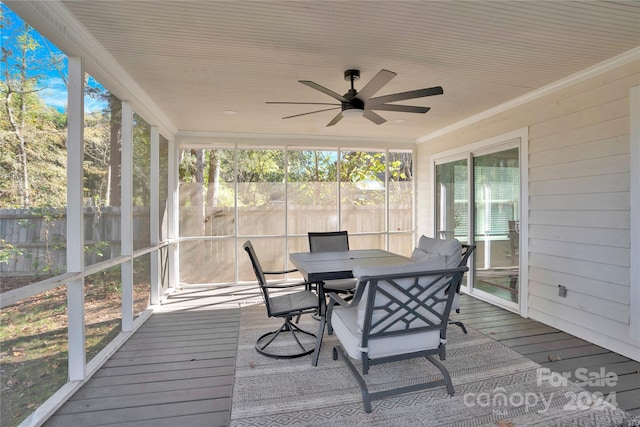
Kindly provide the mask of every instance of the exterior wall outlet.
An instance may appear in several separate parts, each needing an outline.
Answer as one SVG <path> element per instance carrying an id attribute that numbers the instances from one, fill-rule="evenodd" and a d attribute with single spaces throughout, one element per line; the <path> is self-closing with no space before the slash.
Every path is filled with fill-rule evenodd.
<path id="1" fill-rule="evenodd" d="M 567 289 L 566 287 L 562 285 L 558 285 L 559 291 L 558 295 L 561 297 L 566 297 L 567 293 Z"/>

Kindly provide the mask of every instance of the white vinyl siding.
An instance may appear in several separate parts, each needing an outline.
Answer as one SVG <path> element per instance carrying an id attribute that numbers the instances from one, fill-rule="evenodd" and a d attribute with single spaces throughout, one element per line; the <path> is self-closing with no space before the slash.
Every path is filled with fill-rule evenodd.
<path id="1" fill-rule="evenodd" d="M 429 217 L 432 202 L 429 157 L 435 153 L 466 145 L 523 127 L 528 127 L 529 143 L 528 159 L 529 165 L 528 202 L 529 237 L 528 242 L 528 316 L 637 360 L 640 354 L 640 344 L 631 336 L 630 237 L 631 222 L 630 199 L 630 89 L 640 83 L 640 61 L 636 60 L 584 80 L 465 127 L 418 144 L 416 159 L 418 166 L 417 234 L 433 232 Z M 558 296 L 558 284 L 568 288 L 566 299 Z"/>

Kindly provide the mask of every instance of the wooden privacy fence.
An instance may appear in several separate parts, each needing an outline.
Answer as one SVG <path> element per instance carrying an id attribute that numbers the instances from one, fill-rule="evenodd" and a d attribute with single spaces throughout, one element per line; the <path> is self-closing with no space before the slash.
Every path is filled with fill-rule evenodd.
<path id="1" fill-rule="evenodd" d="M 310 231 L 327 231 L 338 230 L 338 214 L 335 206 L 301 206 L 289 205 L 286 213 L 283 206 L 266 205 L 258 207 L 244 207 L 238 208 L 238 234 L 242 236 L 263 235 L 285 235 L 285 222 L 288 235 L 303 235 Z M 194 207 L 182 207 L 180 215 L 180 237 L 218 236 L 231 236 L 235 234 L 236 211 L 234 207 L 218 208 L 209 212 L 204 216 Z M 383 206 L 368 206 L 351 207 L 342 212 L 342 228 L 354 233 L 363 232 L 377 232 L 384 231 L 385 211 Z M 412 230 L 412 213 L 411 208 L 398 207 L 389 209 L 389 231 L 401 231 Z"/>
<path id="2" fill-rule="evenodd" d="M 4 276 L 45 276 L 58 274 L 66 271 L 66 239 L 67 229 L 65 209 L 0 209 L 0 273 Z M 238 208 L 238 235 L 284 235 L 286 219 L 288 234 L 302 235 L 309 231 L 324 231 L 337 229 L 338 220 L 336 206 L 289 205 L 285 216 L 284 203 L 274 203 L 262 206 Z M 121 255 L 120 207 L 88 207 L 84 209 L 85 264 L 90 265 Z M 211 236 L 234 236 L 236 232 L 236 208 L 217 208 L 203 216 L 194 207 L 182 206 L 180 214 L 180 235 L 186 237 Z M 385 213 L 383 206 L 362 205 L 343 208 L 342 227 L 353 233 L 362 232 L 378 232 L 384 230 Z M 137 207 L 133 212 L 134 249 L 145 248 L 149 243 L 149 209 Z M 393 206 L 389 212 L 389 231 L 412 230 L 411 207 Z"/>
<path id="3" fill-rule="evenodd" d="M 65 209 L 39 209 L 0 209 L 0 273 L 7 276 L 29 276 L 58 274 L 66 270 L 66 235 L 67 229 Z M 89 265 L 118 256 L 121 252 L 120 226 L 121 222 L 120 207 L 88 207 L 84 209 L 85 263 Z M 145 207 L 133 208 L 133 230 L 134 248 L 142 248 L 148 246 L 150 241 L 149 224 L 149 209 Z"/>

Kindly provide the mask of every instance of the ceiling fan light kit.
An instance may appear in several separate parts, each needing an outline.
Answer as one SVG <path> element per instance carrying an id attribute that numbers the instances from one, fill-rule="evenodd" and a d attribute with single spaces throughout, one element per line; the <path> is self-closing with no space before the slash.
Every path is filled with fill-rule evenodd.
<path id="1" fill-rule="evenodd" d="M 345 117 L 359 117 L 363 116 L 364 112 L 364 109 L 356 108 L 349 108 L 342 111 L 342 115 Z"/>
<path id="2" fill-rule="evenodd" d="M 387 121 L 373 110 L 419 113 L 423 114 L 429 111 L 429 107 L 389 104 L 393 102 L 443 94 L 443 90 L 441 86 L 375 97 L 371 97 L 376 93 L 394 77 L 396 73 L 382 69 L 358 92 L 354 87 L 354 81 L 360 79 L 360 70 L 350 69 L 344 72 L 344 79 L 350 81 L 351 88 L 343 96 L 312 81 L 300 80 L 299 82 L 323 93 L 337 100 L 340 104 L 300 102 L 267 102 L 267 104 L 329 105 L 338 105 L 335 107 L 283 117 L 283 119 L 287 119 L 337 109 L 341 110 L 326 126 L 333 126 L 344 117 L 362 116 L 378 125 Z"/>

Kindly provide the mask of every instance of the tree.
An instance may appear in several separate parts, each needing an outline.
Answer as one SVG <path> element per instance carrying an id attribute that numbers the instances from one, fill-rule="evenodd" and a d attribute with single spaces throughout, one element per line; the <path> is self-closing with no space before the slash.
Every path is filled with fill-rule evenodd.
<path id="1" fill-rule="evenodd" d="M 0 187 L 0 202 L 3 207 L 62 206 L 66 203 L 66 161 L 65 136 L 66 116 L 55 109 L 46 106 L 39 93 L 43 89 L 37 85 L 49 69 L 59 69 L 61 58 L 52 54 L 43 56 L 39 51 L 41 47 L 34 37 L 32 28 L 25 24 L 13 25 L 9 16 L 5 14 L 3 8 L 0 20 L 3 34 L 8 33 L 8 37 L 3 40 L 2 53 L 0 60 L 3 80 L 0 84 L 0 93 L 2 105 L 0 112 L 0 129 L 3 143 L 0 149 L 1 182 Z M 37 191 L 33 191 L 37 183 Z"/>

